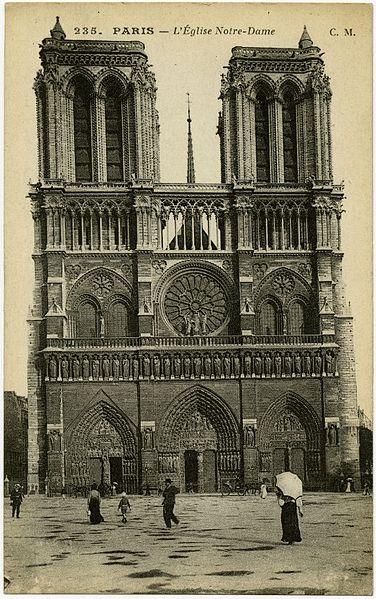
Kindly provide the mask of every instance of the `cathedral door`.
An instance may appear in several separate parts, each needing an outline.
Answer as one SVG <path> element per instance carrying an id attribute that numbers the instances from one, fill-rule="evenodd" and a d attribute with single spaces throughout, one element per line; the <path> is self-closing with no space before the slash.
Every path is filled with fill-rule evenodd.
<path id="1" fill-rule="evenodd" d="M 120 457 L 111 457 L 109 458 L 110 464 L 110 479 L 111 483 L 116 482 L 118 483 L 118 489 L 119 491 L 121 486 L 122 487 L 123 478 L 122 467 L 122 458 Z"/>
<path id="2" fill-rule="evenodd" d="M 285 452 L 285 448 L 275 448 L 273 452 L 273 472 L 274 476 L 286 470 L 286 465 L 285 463 L 286 459 Z"/>
<path id="3" fill-rule="evenodd" d="M 184 455 L 185 459 L 185 487 L 187 492 L 191 491 L 198 492 L 198 453 L 193 450 L 187 450 Z"/>
<path id="4" fill-rule="evenodd" d="M 217 488 L 216 463 L 216 451 L 208 449 L 203 452 L 203 492 L 210 493 L 215 492 Z"/>
<path id="5" fill-rule="evenodd" d="M 95 458 L 91 457 L 90 459 L 89 457 L 89 475 L 91 483 L 96 482 L 98 486 L 99 484 L 103 483 L 103 468 L 102 459 L 100 458 Z"/>
<path id="6" fill-rule="evenodd" d="M 303 482 L 305 479 L 305 453 L 303 448 L 299 448 L 293 447 L 291 451 L 291 463 L 290 470 L 299 476 L 299 477 Z"/>

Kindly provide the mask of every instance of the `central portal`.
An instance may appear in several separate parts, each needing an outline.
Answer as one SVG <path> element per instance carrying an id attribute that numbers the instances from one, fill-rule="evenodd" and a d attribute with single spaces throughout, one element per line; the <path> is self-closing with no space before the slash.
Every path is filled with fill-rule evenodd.
<path id="1" fill-rule="evenodd" d="M 187 492 L 198 492 L 198 452 L 193 450 L 187 450 L 184 455 L 185 459 L 185 488 Z"/>

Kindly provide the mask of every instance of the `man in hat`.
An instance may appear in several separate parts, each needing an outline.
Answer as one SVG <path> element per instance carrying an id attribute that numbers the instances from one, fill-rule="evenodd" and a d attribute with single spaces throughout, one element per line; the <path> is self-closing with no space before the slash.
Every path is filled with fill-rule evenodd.
<path id="1" fill-rule="evenodd" d="M 176 487 L 172 485 L 172 481 L 170 478 L 166 478 L 165 483 L 165 488 L 163 492 L 163 515 L 167 528 L 171 528 L 171 520 L 178 526 L 179 521 L 173 512 L 175 504 L 175 495 L 180 492 Z"/>
<path id="2" fill-rule="evenodd" d="M 22 489 L 20 484 L 16 483 L 11 493 L 10 499 L 10 503 L 12 507 L 12 516 L 13 518 L 16 512 L 16 517 L 19 518 L 20 512 L 20 506 L 22 502 L 23 498 Z"/>

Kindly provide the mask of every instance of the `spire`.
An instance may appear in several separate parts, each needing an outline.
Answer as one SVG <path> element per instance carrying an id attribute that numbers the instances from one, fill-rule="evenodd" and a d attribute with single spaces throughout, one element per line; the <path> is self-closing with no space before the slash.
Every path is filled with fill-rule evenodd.
<path id="1" fill-rule="evenodd" d="M 51 37 L 57 40 L 63 40 L 67 37 L 61 25 L 59 20 L 59 16 L 56 17 L 56 22 L 52 30 L 50 31 Z"/>
<path id="2" fill-rule="evenodd" d="M 187 120 L 188 126 L 188 145 L 187 168 L 187 183 L 195 183 L 195 171 L 194 166 L 193 147 L 191 127 L 190 103 L 190 96 L 187 92 L 188 101 L 187 99 L 188 105 L 188 116 Z"/>
<path id="3" fill-rule="evenodd" d="M 299 48 L 301 49 L 305 49 L 310 47 L 314 44 L 313 43 L 307 30 L 306 26 L 304 25 L 303 33 L 302 34 L 299 43 Z"/>

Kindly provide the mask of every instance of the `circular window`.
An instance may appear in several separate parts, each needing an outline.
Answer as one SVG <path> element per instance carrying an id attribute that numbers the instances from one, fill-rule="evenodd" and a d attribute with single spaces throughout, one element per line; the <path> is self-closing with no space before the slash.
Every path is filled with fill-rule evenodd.
<path id="1" fill-rule="evenodd" d="M 172 282 L 167 289 L 164 298 L 164 310 L 169 322 L 177 333 L 188 336 L 212 334 L 224 326 L 228 320 L 228 302 L 225 291 L 212 275 L 204 273 L 182 274 Z"/>

